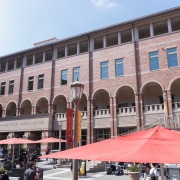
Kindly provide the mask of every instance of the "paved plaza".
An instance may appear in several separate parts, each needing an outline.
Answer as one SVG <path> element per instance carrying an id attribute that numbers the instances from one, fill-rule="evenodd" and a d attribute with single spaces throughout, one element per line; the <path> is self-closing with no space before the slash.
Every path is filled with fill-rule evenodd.
<path id="1" fill-rule="evenodd" d="M 42 161 L 37 164 L 40 168 L 44 169 L 44 173 L 43 180 L 72 180 L 72 173 L 69 167 L 63 168 L 58 168 L 54 169 L 52 164 L 51 164 L 46 161 Z M 106 175 L 106 173 L 104 172 L 96 172 L 94 173 L 87 173 L 87 175 L 83 177 L 82 177 L 78 179 L 85 180 L 129 180 L 129 179 L 128 175 L 118 176 L 113 175 L 115 174 L 110 175 Z M 141 180 L 144 178 L 140 178 Z"/>

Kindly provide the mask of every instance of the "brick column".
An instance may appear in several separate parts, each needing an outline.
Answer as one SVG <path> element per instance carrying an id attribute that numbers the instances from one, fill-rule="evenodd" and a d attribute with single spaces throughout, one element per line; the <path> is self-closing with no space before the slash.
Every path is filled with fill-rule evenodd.
<path id="1" fill-rule="evenodd" d="M 170 90 L 165 91 L 163 92 L 164 102 L 166 106 L 166 110 L 165 115 L 167 120 L 167 124 L 170 128 L 174 128 L 173 115 L 172 101 L 171 94 Z"/>
<path id="2" fill-rule="evenodd" d="M 143 113 L 143 105 L 142 94 L 135 94 L 135 98 L 136 112 L 136 122 L 137 128 L 140 128 L 142 125 L 142 128 L 145 124 L 143 116 L 144 116 Z"/>
<path id="3" fill-rule="evenodd" d="M 115 138 L 118 134 L 118 130 L 117 132 L 118 128 L 118 125 L 117 120 L 118 122 L 117 113 L 117 104 L 116 97 L 113 97 L 113 105 L 114 109 L 113 107 L 114 115 L 114 136 Z"/>
<path id="4" fill-rule="evenodd" d="M 16 116 L 19 116 L 20 114 L 20 108 L 16 108 Z"/>
<path id="5" fill-rule="evenodd" d="M 6 117 L 6 110 L 3 109 L 2 112 L 2 117 Z"/>
<path id="6" fill-rule="evenodd" d="M 114 101 L 113 97 L 109 97 L 110 101 L 110 128 L 111 132 L 110 130 L 111 134 L 111 138 L 115 137 L 114 136 Z"/>
<path id="7" fill-rule="evenodd" d="M 36 106 L 32 106 L 32 110 L 31 113 L 32 115 L 36 114 Z"/>
<path id="8" fill-rule="evenodd" d="M 87 105 L 87 144 L 93 143 L 95 138 L 94 135 L 94 123 L 93 108 L 93 100 L 88 100 Z"/>

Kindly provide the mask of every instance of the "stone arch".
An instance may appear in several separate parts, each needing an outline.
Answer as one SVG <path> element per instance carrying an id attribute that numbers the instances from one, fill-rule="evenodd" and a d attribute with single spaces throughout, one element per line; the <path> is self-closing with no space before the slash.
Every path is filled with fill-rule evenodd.
<path id="1" fill-rule="evenodd" d="M 53 108 L 54 112 L 59 113 L 66 113 L 67 105 L 67 98 L 63 95 L 58 95 L 54 98 L 53 103 Z"/>
<path id="2" fill-rule="evenodd" d="M 128 107 L 135 106 L 135 93 L 134 89 L 130 86 L 126 85 L 119 87 L 119 89 L 117 89 L 116 94 L 116 99 L 117 107 L 119 108 L 124 107 Z"/>
<path id="3" fill-rule="evenodd" d="M 110 96 L 109 92 L 105 89 L 99 89 L 95 91 L 92 96 L 93 98 L 93 105 L 95 110 L 100 109 L 109 109 L 110 107 L 110 99 L 109 101 Z"/>
<path id="4" fill-rule="evenodd" d="M 171 91 L 171 95 L 172 103 L 173 108 L 178 109 L 176 108 L 180 108 L 180 77 L 179 77 L 177 78 L 176 78 L 171 82 L 169 86 L 169 90 Z"/>
<path id="5" fill-rule="evenodd" d="M 121 88 L 126 86 L 131 88 L 134 92 L 134 94 L 138 94 L 137 93 L 133 86 L 132 86 L 128 84 L 124 84 L 124 85 L 118 87 L 115 91 L 114 95 L 116 98 L 117 93 Z"/>
<path id="6" fill-rule="evenodd" d="M 20 114 L 23 115 L 31 115 L 32 113 L 32 104 L 31 100 L 27 99 L 25 100 L 21 103 L 21 107 Z"/>
<path id="7" fill-rule="evenodd" d="M 6 116 L 16 116 L 16 107 L 17 107 L 15 102 L 13 101 L 11 101 L 11 103 L 10 101 L 6 107 Z"/>
<path id="8" fill-rule="evenodd" d="M 148 85 L 149 84 L 155 83 L 159 85 L 159 87 L 160 85 L 163 92 L 165 90 L 162 84 L 158 81 L 149 81 L 144 84 L 142 86 L 140 90 L 140 94 L 143 94 L 143 91 L 144 87 Z"/>
<path id="9" fill-rule="evenodd" d="M 164 102 L 163 97 L 163 93 L 164 89 L 162 85 L 160 85 L 162 84 L 156 81 L 151 81 L 153 82 L 148 82 L 142 86 L 141 91 L 143 99 L 143 101 L 144 105 L 159 104 L 163 104 Z"/>
<path id="10" fill-rule="evenodd" d="M 48 99 L 46 97 L 42 97 L 38 99 L 36 103 L 36 114 L 44 113 L 48 113 Z"/>
<path id="11" fill-rule="evenodd" d="M 87 111 L 87 97 L 85 93 L 83 93 L 79 104 L 79 110 L 83 111 Z"/>

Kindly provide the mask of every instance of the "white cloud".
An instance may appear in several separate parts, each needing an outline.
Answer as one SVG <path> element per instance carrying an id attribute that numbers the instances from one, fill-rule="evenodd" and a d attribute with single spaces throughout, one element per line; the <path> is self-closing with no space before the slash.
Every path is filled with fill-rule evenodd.
<path id="1" fill-rule="evenodd" d="M 91 0 L 91 2 L 96 6 L 94 7 L 101 8 L 111 8 L 116 6 L 118 5 L 110 0 Z"/>

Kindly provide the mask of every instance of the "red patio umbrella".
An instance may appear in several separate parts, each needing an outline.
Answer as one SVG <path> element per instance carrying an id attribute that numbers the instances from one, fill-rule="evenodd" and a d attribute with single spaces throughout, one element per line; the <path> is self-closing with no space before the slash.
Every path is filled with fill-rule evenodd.
<path id="1" fill-rule="evenodd" d="M 65 140 L 61 139 L 61 140 L 57 138 L 50 137 L 48 138 L 47 138 L 35 141 L 35 143 L 49 143 L 62 142 L 68 142 Z"/>
<path id="2" fill-rule="evenodd" d="M 20 138 L 8 138 L 10 139 L 5 139 L 0 141 L 0 144 L 6 144 L 13 145 L 13 155 L 14 153 L 14 145 L 19 144 L 25 144 L 34 143 L 34 141 L 26 139 Z M 12 155 L 12 168 L 13 166 L 14 158 Z"/>
<path id="3" fill-rule="evenodd" d="M 34 143 L 34 141 L 26 139 L 20 138 L 10 138 L 8 139 L 0 140 L 0 144 L 7 144 L 12 145 L 21 144 L 25 144 Z"/>
<path id="4" fill-rule="evenodd" d="M 180 144 L 180 132 L 172 130 L 157 126 L 157 127 L 139 132 L 123 136 L 120 136 L 116 138 L 110 139 L 76 148 L 71 149 L 56 153 L 43 156 L 39 158 L 61 158 L 74 159 L 97 160 L 105 161 L 126 162 L 132 162 L 149 163 L 153 162 L 154 163 L 180 163 L 180 150 L 179 152 Z"/>

